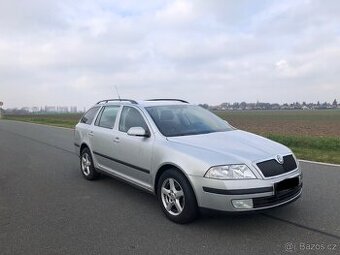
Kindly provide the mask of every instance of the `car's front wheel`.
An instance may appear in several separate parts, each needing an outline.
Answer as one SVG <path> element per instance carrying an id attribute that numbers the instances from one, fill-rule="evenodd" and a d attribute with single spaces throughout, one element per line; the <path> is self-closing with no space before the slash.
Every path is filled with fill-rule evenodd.
<path id="1" fill-rule="evenodd" d="M 89 180 L 93 180 L 97 178 L 98 178 L 99 174 L 95 169 L 92 158 L 90 150 L 88 148 L 84 148 L 81 152 L 80 159 L 80 165 L 81 171 L 84 177 Z"/>
<path id="2" fill-rule="evenodd" d="M 160 204 L 163 211 L 168 218 L 174 222 L 183 224 L 188 223 L 194 220 L 198 215 L 198 208 L 195 195 L 193 190 L 190 184 L 184 175 L 175 169 L 169 169 L 163 173 L 159 179 L 158 184 L 158 188 L 157 193 Z"/>

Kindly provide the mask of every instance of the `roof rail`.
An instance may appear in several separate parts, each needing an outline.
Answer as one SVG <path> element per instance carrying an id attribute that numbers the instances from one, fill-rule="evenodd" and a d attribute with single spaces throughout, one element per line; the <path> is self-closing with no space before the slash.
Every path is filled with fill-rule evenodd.
<path id="1" fill-rule="evenodd" d="M 181 99 L 149 99 L 144 101 L 176 101 L 188 104 L 190 103 L 186 101 Z"/>
<path id="2" fill-rule="evenodd" d="M 119 101 L 117 102 L 121 101 L 125 101 L 129 102 L 133 104 L 138 104 L 137 101 L 129 99 L 104 99 L 106 100 L 102 100 L 96 103 L 97 104 L 103 103 L 114 102 Z"/>

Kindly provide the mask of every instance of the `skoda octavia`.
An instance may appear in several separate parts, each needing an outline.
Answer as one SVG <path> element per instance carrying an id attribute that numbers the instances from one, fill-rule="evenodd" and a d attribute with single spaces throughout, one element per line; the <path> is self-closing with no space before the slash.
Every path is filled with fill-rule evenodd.
<path id="1" fill-rule="evenodd" d="M 292 202 L 300 196 L 302 188 L 302 177 L 298 162 L 290 149 L 280 144 L 260 136 L 234 128 L 226 122 L 211 112 L 182 100 L 172 99 L 158 99 L 139 101 L 124 99 L 110 99 L 99 102 L 86 112 L 75 128 L 75 149 L 80 158 L 80 166 L 83 176 L 89 180 L 95 179 L 102 173 L 108 174 L 155 194 L 158 198 L 162 210 L 169 219 L 178 223 L 187 223 L 197 218 L 200 208 L 205 208 L 222 211 L 250 211 L 271 208 Z"/>

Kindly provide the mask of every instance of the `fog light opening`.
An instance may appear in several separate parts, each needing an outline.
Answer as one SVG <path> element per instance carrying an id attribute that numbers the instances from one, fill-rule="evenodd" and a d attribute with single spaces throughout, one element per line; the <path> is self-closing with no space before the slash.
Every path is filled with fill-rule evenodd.
<path id="1" fill-rule="evenodd" d="M 235 208 L 240 209 L 248 209 L 253 208 L 253 200 L 251 199 L 243 199 L 241 200 L 232 200 L 232 204 Z"/>

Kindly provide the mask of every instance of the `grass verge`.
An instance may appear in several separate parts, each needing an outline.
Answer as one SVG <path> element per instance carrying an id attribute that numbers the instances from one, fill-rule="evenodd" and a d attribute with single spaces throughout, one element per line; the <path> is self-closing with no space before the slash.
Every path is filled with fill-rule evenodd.
<path id="1" fill-rule="evenodd" d="M 34 123 L 41 124 L 56 126 L 60 127 L 73 128 L 75 127 L 82 115 L 78 114 L 52 114 L 50 115 L 5 115 L 2 119 L 21 121 Z"/>
<path id="2" fill-rule="evenodd" d="M 330 163 L 340 164 L 340 137 L 322 137 L 300 136 L 290 136 L 273 134 L 269 134 L 265 136 L 272 140 L 276 141 L 285 145 L 292 149 L 296 156 L 301 159 Z"/>

